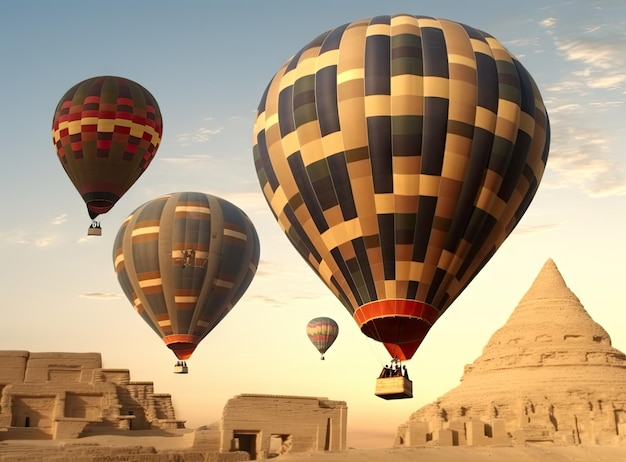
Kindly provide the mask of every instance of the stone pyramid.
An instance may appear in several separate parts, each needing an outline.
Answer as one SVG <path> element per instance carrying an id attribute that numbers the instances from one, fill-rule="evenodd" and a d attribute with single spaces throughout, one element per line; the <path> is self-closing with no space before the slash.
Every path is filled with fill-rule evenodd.
<path id="1" fill-rule="evenodd" d="M 472 423 L 472 432 L 476 431 L 476 421 L 485 425 L 484 439 L 474 434 L 471 440 L 480 444 L 544 440 L 567 444 L 609 444 L 626 441 L 626 355 L 611 346 L 611 340 L 607 332 L 591 318 L 579 300 L 567 286 L 551 258 L 546 263 L 505 324 L 492 335 L 479 358 L 466 367 L 460 385 L 446 393 L 436 401 L 415 412 L 407 423 L 399 429 L 400 441 L 407 441 L 407 432 L 426 431 L 426 441 L 436 439 L 438 435 L 456 436 L 456 444 L 469 444 L 468 423 Z M 496 428 L 499 432 L 498 439 L 493 436 Z M 413 441 L 424 440 L 414 437 Z"/>

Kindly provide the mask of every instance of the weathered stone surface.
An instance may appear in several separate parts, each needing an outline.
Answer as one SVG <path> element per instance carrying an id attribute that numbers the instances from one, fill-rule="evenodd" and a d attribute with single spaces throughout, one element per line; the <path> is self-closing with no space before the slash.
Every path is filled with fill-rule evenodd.
<path id="1" fill-rule="evenodd" d="M 154 393 L 153 382 L 132 382 L 128 369 L 103 369 L 100 353 L 31 353 L 24 351 L 0 351 L 0 440 L 62 440 L 81 437 L 126 434 L 130 430 L 169 430 L 169 434 L 176 434 L 175 429 L 184 428 L 183 421 L 176 420 L 170 394 Z M 233 397 L 225 406 L 221 420 L 215 424 L 195 429 L 185 451 L 155 453 L 154 448 L 138 448 L 136 453 L 129 449 L 107 449 L 97 445 L 90 447 L 78 443 L 75 448 L 68 446 L 59 452 L 48 446 L 45 460 L 124 460 L 132 453 L 133 460 L 157 461 L 200 460 L 227 462 L 270 457 L 292 452 L 325 451 L 340 451 L 346 449 L 347 406 L 345 402 L 313 397 L 246 394 Z M 0 447 L 0 460 L 42 460 L 43 454 L 34 455 L 32 448 L 28 449 L 28 455 L 11 453 Z"/>
<path id="2" fill-rule="evenodd" d="M 5 430 L 0 435 L 0 439 L 57 439 L 76 438 L 86 434 L 114 430 L 184 428 L 184 422 L 176 419 L 170 394 L 155 394 L 153 382 L 131 382 L 128 369 L 103 369 L 100 353 L 31 353 L 24 351 L 0 351 L 0 428 Z"/>
<path id="3" fill-rule="evenodd" d="M 9 449 L 0 448 L 0 462 L 119 462 L 126 462 L 130 461 L 137 462 L 238 462 L 250 460 L 247 452 L 235 452 L 222 454 L 214 452 L 201 452 L 186 450 L 176 450 L 156 451 L 153 447 L 131 446 L 108 447 L 97 445 L 78 445 L 74 446 L 48 446 L 39 448 L 31 446 L 16 446 Z"/>
<path id="4" fill-rule="evenodd" d="M 611 339 L 605 330 L 590 317 L 579 300 L 567 286 L 553 260 L 548 260 L 503 327 L 495 332 L 484 348 L 481 356 L 465 368 L 461 384 L 413 414 L 407 423 L 399 428 L 396 445 L 401 446 L 423 444 L 423 427 L 416 426 L 417 421 L 429 426 L 425 439 L 435 441 L 437 433 L 447 429 L 457 434 L 456 444 L 479 445 L 513 444 L 528 441 L 550 441 L 561 444 L 617 444 L 626 442 L 626 355 L 611 346 Z"/>
<path id="5" fill-rule="evenodd" d="M 218 424 L 196 429 L 193 449 L 214 450 L 224 453 L 237 450 L 248 452 L 252 458 L 269 458 L 288 453 L 319 451 L 341 451 L 346 449 L 347 407 L 345 401 L 334 401 L 326 398 L 295 396 L 248 394 L 243 394 L 230 399 L 224 408 L 222 418 Z"/>

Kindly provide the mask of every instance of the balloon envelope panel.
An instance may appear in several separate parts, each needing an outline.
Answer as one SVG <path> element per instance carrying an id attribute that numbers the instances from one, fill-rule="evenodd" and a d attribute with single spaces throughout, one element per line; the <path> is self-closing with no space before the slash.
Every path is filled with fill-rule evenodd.
<path id="1" fill-rule="evenodd" d="M 408 15 L 374 17 L 344 25 L 320 35 L 288 60 L 271 80 L 259 104 L 253 132 L 254 158 L 261 188 L 279 224 L 300 254 L 353 316 L 365 335 L 400 349 L 399 355 L 409 359 L 433 324 L 476 275 L 518 223 L 535 194 L 544 171 L 548 153 L 550 131 L 547 113 L 535 82 L 515 56 L 489 34 L 453 21 Z"/>
<path id="2" fill-rule="evenodd" d="M 128 299 L 147 324 L 158 334 L 180 359 L 188 359 L 200 341 L 224 318 L 242 296 L 251 282 L 258 264 L 260 251 L 258 236 L 252 223 L 244 212 L 226 200 L 203 193 L 182 192 L 167 195 L 147 202 L 127 217 L 116 236 L 113 252 L 114 265 L 120 284 Z"/>

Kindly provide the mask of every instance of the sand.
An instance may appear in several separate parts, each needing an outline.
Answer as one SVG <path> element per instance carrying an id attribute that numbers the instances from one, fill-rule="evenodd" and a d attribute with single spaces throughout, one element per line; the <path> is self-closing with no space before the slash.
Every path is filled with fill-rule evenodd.
<path id="1" fill-rule="evenodd" d="M 436 447 L 385 449 L 352 449 L 338 453 L 312 453 L 288 455 L 279 457 L 282 462 L 376 462 L 496 462 L 502 461 L 513 462 L 626 462 L 626 447 L 608 446 L 588 446 L 563 447 L 548 445 L 527 445 L 523 447 L 480 448 L 460 447 Z"/>
<path id="2" fill-rule="evenodd" d="M 359 449 L 354 448 L 339 452 L 319 452 L 299 453 L 283 455 L 276 458 L 282 462 L 472 462 L 620 462 L 626 461 L 626 446 L 560 446 L 544 443 L 538 443 L 515 447 L 427 447 L 405 448 Z M 72 460 L 77 456 L 83 461 L 88 455 L 105 454 L 113 448 L 129 447 L 139 447 L 154 448 L 152 454 L 191 451 L 192 435 L 188 430 L 167 436 L 136 433 L 132 436 L 110 435 L 99 435 L 70 440 L 52 441 L 0 440 L 0 461 L 11 460 L 33 460 L 44 461 L 49 457 L 56 461 L 60 451 L 71 450 Z M 27 454 L 33 454 L 34 458 L 22 458 Z M 130 455 L 127 460 L 140 460 Z M 100 455 L 96 460 L 103 461 Z M 114 459 L 119 461 L 119 456 Z"/>

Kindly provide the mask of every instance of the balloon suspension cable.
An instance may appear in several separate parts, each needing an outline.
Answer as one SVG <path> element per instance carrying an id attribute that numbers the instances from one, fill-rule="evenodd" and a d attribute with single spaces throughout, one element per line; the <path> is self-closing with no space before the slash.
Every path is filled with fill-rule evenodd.
<path id="1" fill-rule="evenodd" d="M 380 333 L 379 333 L 377 328 L 376 327 L 376 323 L 373 323 L 374 330 L 376 334 L 377 337 L 380 338 L 381 338 Z"/>
<path id="2" fill-rule="evenodd" d="M 361 335 L 360 337 L 367 345 L 370 351 L 374 357 L 381 367 L 387 363 L 387 360 L 382 357 L 379 352 L 373 346 L 374 342 L 377 344 L 381 344 L 381 342 L 377 341 L 370 337 L 365 335 Z M 378 332 L 377 333 L 378 336 Z"/>
<path id="3" fill-rule="evenodd" d="M 391 360 L 391 364 L 396 364 L 399 368 L 401 364 L 401 360 L 396 356 L 394 356 Z M 376 327 L 376 323 L 373 323 L 373 327 L 377 337 L 380 338 L 380 333 L 379 333 L 377 328 Z M 387 362 L 380 361 L 380 359 L 379 358 L 379 362 L 380 364 L 384 364 Z M 398 331 L 397 339 L 398 338 L 399 340 L 400 336 L 400 332 Z M 371 349 L 371 344 L 370 347 Z"/>

